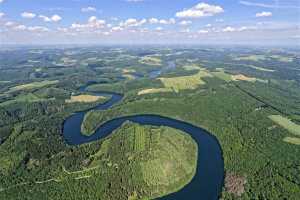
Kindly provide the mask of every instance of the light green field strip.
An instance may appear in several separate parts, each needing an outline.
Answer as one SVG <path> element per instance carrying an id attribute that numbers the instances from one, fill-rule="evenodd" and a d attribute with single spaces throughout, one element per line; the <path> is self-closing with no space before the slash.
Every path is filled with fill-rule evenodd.
<path id="1" fill-rule="evenodd" d="M 21 90 L 25 90 L 39 88 L 54 84 L 58 83 L 60 81 L 56 80 L 52 81 L 45 80 L 47 81 L 35 82 L 34 82 L 27 84 L 20 85 L 10 88 L 11 89 L 7 92 L 13 92 Z"/>
<path id="2" fill-rule="evenodd" d="M 269 118 L 276 123 L 282 127 L 286 129 L 291 133 L 295 135 L 300 136 L 300 125 L 297 124 L 293 122 L 289 119 L 285 117 L 283 117 L 280 115 L 270 115 Z"/>
<path id="3" fill-rule="evenodd" d="M 159 93 L 168 92 L 172 92 L 173 90 L 169 88 L 151 88 L 147 89 L 144 89 L 138 92 L 138 95 L 150 94 Z"/>
<path id="4" fill-rule="evenodd" d="M 0 103 L 0 106 L 6 106 L 13 103 L 24 102 L 38 102 L 43 101 L 50 100 L 52 99 L 47 99 L 41 98 L 31 93 L 27 93 L 29 94 L 21 94 L 16 97 L 12 100 L 10 100 Z"/>
<path id="5" fill-rule="evenodd" d="M 293 62 L 294 59 L 291 57 L 284 56 L 280 55 L 273 55 L 269 56 L 265 55 L 250 55 L 248 56 L 242 56 L 234 58 L 234 60 L 238 60 L 239 61 L 243 60 L 256 61 L 256 62 L 258 61 L 262 61 L 266 60 L 275 59 L 278 61 L 283 62 Z"/>
<path id="6" fill-rule="evenodd" d="M 286 137 L 282 140 L 285 142 L 297 145 L 300 145 L 300 138 L 290 137 Z"/>
<path id="7" fill-rule="evenodd" d="M 156 57 L 148 56 L 146 56 L 142 58 L 138 61 L 142 64 L 153 65 L 155 66 L 163 64 L 162 63 L 161 59 Z"/>
<path id="8" fill-rule="evenodd" d="M 159 78 L 159 79 L 163 84 L 165 88 L 173 89 L 175 92 L 179 92 L 180 90 L 191 89 L 195 89 L 199 86 L 205 84 L 205 81 L 202 80 L 202 78 L 207 77 L 212 77 L 212 76 L 208 71 L 204 70 L 201 70 L 196 74 L 188 76 L 184 76 L 168 78 Z"/>
<path id="9" fill-rule="evenodd" d="M 247 66 L 254 69 L 267 72 L 275 72 L 275 70 L 265 68 L 261 67 L 259 67 L 252 65 L 245 65 Z"/>

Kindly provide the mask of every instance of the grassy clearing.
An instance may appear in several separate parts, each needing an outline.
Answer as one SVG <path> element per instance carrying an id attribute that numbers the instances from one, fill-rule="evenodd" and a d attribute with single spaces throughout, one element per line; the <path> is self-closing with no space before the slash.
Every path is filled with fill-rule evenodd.
<path id="1" fill-rule="evenodd" d="M 206 82 L 202 80 L 202 78 L 207 77 L 212 77 L 212 76 L 208 71 L 204 70 L 201 70 L 196 74 L 188 76 L 184 76 L 168 78 L 159 78 L 159 79 L 163 84 L 165 88 L 168 88 L 174 90 L 175 92 L 179 92 L 180 90 L 191 89 L 196 89 L 198 86 L 206 84 L 204 83 Z"/>
<path id="2" fill-rule="evenodd" d="M 211 74 L 212 74 L 216 77 L 225 81 L 228 82 L 232 81 L 232 76 L 230 74 L 226 73 L 225 73 L 223 69 L 220 69 L 216 72 L 211 72 Z"/>
<path id="3" fill-rule="evenodd" d="M 187 65 L 183 66 L 184 69 L 188 71 L 196 70 L 200 70 L 201 68 L 201 67 L 195 64 L 190 64 L 192 65 Z"/>
<path id="4" fill-rule="evenodd" d="M 45 80 L 47 81 L 35 82 L 34 82 L 27 84 L 20 85 L 10 88 L 9 92 L 13 92 L 22 90 L 26 90 L 39 88 L 54 84 L 58 83 L 59 81 L 57 80 L 51 81 Z"/>
<path id="5" fill-rule="evenodd" d="M 245 75 L 241 74 L 238 74 L 234 75 L 226 73 L 223 69 L 219 68 L 217 72 L 211 72 L 211 74 L 218 78 L 223 80 L 227 82 L 236 81 L 245 81 L 254 82 L 258 81 L 266 83 L 265 82 L 267 81 L 253 77 L 249 77 Z"/>
<path id="6" fill-rule="evenodd" d="M 146 56 L 142 58 L 139 60 L 140 63 L 149 65 L 160 66 L 162 63 L 161 59 L 156 57 Z"/>
<path id="7" fill-rule="evenodd" d="M 234 60 L 243 61 L 243 60 L 250 61 L 261 61 L 275 59 L 278 61 L 283 62 L 293 62 L 293 58 L 285 56 L 279 55 L 269 55 L 271 56 L 265 55 L 251 55 L 247 56 L 242 56 L 234 58 Z"/>
<path id="8" fill-rule="evenodd" d="M 234 60 L 243 61 L 241 60 L 254 61 L 266 60 L 266 56 L 264 55 L 250 55 L 248 56 L 242 56 L 234 58 Z"/>
<path id="9" fill-rule="evenodd" d="M 126 74 L 127 73 L 135 73 L 137 71 L 133 69 L 123 69 L 122 72 Z"/>
<path id="10" fill-rule="evenodd" d="M 34 93 L 29 93 L 27 94 L 21 94 L 14 98 L 14 99 L 6 101 L 2 103 L 0 103 L 0 106 L 6 106 L 13 103 L 26 102 L 35 102 L 44 101 L 48 99 L 37 97 L 39 96 L 32 94 Z"/>
<path id="11" fill-rule="evenodd" d="M 252 77 L 248 77 L 242 74 L 237 74 L 239 75 L 232 75 L 231 77 L 233 81 L 237 81 L 241 80 L 245 81 L 254 82 L 258 79 Z"/>
<path id="12" fill-rule="evenodd" d="M 10 83 L 10 81 L 0 81 L 0 84 Z"/>
<path id="13" fill-rule="evenodd" d="M 146 134 L 144 130 L 141 126 L 135 126 L 134 129 L 134 151 L 137 152 L 144 151 L 146 147 L 146 137 L 145 133 Z"/>
<path id="14" fill-rule="evenodd" d="M 285 142 L 297 145 L 300 145 L 300 138 L 290 137 L 286 137 L 282 140 Z"/>
<path id="15" fill-rule="evenodd" d="M 275 70 L 267 69 L 268 68 L 259 67 L 252 65 L 246 65 L 252 68 L 260 71 L 271 72 L 275 72 Z"/>
<path id="16" fill-rule="evenodd" d="M 88 103 L 97 101 L 101 99 L 105 99 L 106 98 L 101 96 L 87 95 L 78 95 L 76 96 L 71 96 L 71 98 L 67 100 L 66 99 L 66 103 L 72 103 L 79 102 Z"/>
<path id="17" fill-rule="evenodd" d="M 168 92 L 172 92 L 173 90 L 169 88 L 152 88 L 148 89 L 145 89 L 138 92 L 138 95 L 152 94 L 157 93 Z"/>
<path id="18" fill-rule="evenodd" d="M 270 56 L 271 58 L 276 59 L 281 62 L 293 62 L 293 58 L 280 55 L 274 55 Z"/>
<path id="19" fill-rule="evenodd" d="M 300 125 L 297 124 L 293 122 L 289 119 L 280 115 L 270 115 L 269 118 L 276 123 L 282 127 L 286 129 L 291 133 L 295 135 L 300 136 Z"/>

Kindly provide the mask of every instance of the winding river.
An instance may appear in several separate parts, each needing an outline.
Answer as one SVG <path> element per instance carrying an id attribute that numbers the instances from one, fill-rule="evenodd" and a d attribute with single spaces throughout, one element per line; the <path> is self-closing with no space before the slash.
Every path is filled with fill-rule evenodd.
<path id="1" fill-rule="evenodd" d="M 146 114 L 115 118 L 102 124 L 95 132 L 92 136 L 86 136 L 81 133 L 81 125 L 85 115 L 90 109 L 84 111 L 75 113 L 65 120 L 63 127 L 63 135 L 67 143 L 71 145 L 78 145 L 105 138 L 122 125 L 126 121 L 131 121 L 143 125 L 166 126 L 181 130 L 191 135 L 191 137 L 198 143 L 198 156 L 196 173 L 191 182 L 179 191 L 159 198 L 163 200 L 182 200 L 186 199 L 191 200 L 217 200 L 222 190 L 224 174 L 224 167 L 221 148 L 216 138 L 205 130 L 199 127 L 193 125 L 186 122 L 158 115 Z M 93 108 L 93 110 L 106 110 L 122 100 L 123 96 L 119 94 L 107 92 L 99 92 L 92 95 L 107 96 L 111 97 L 108 101 Z M 83 87 L 79 90 L 85 91 L 86 87 Z"/>

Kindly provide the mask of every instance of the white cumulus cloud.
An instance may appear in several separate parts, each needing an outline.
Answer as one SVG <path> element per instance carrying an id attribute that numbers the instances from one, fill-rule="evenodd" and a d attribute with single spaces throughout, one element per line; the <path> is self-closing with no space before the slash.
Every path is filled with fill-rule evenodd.
<path id="1" fill-rule="evenodd" d="M 186 20 L 184 20 L 179 23 L 179 24 L 183 26 L 186 26 L 192 24 L 192 21 Z"/>
<path id="2" fill-rule="evenodd" d="M 122 31 L 124 29 L 122 27 L 118 26 L 114 27 L 113 28 L 112 26 L 111 31 Z"/>
<path id="3" fill-rule="evenodd" d="M 5 23 L 5 26 L 9 27 L 15 25 L 15 23 L 11 21 L 9 21 Z"/>
<path id="4" fill-rule="evenodd" d="M 209 31 L 207 30 L 199 30 L 198 33 L 203 34 L 209 33 Z"/>
<path id="5" fill-rule="evenodd" d="M 147 21 L 146 19 L 138 20 L 134 18 L 130 18 L 125 21 L 120 23 L 120 26 L 123 27 L 136 27 L 141 26 L 147 22 Z"/>
<path id="6" fill-rule="evenodd" d="M 106 23 L 106 21 L 101 19 L 99 19 L 95 16 L 91 16 L 88 20 L 87 23 L 84 24 L 74 23 L 71 25 L 71 29 L 74 29 L 78 31 L 83 31 L 87 29 L 101 29 L 105 27 Z"/>
<path id="7" fill-rule="evenodd" d="M 0 18 L 4 17 L 5 15 L 5 13 L 1 12 L 0 13 Z"/>
<path id="8" fill-rule="evenodd" d="M 230 26 L 228 26 L 223 29 L 221 30 L 224 32 L 232 32 L 236 31 L 236 29 Z"/>
<path id="9" fill-rule="evenodd" d="M 150 24 L 154 24 L 159 23 L 159 20 L 156 18 L 150 18 L 149 21 Z"/>
<path id="10" fill-rule="evenodd" d="M 205 3 L 200 3 L 195 6 L 189 9 L 184 10 L 176 13 L 176 17 L 183 18 L 198 18 L 202 17 L 213 16 L 220 13 L 224 12 L 224 9 L 220 6 L 216 5 L 212 5 Z"/>
<path id="11" fill-rule="evenodd" d="M 26 30 L 28 28 L 24 25 L 18 25 L 13 28 L 16 30 Z"/>
<path id="12" fill-rule="evenodd" d="M 53 15 L 51 18 L 51 19 L 53 22 L 57 22 L 61 20 L 62 18 L 58 15 Z"/>
<path id="13" fill-rule="evenodd" d="M 21 12 L 21 17 L 31 19 L 36 17 L 36 14 L 29 12 L 23 12 L 22 14 Z"/>
<path id="14" fill-rule="evenodd" d="M 54 15 L 53 15 L 50 17 L 43 15 L 39 15 L 39 18 L 43 19 L 43 21 L 48 22 L 57 22 L 61 20 L 62 20 L 62 16 L 61 18 L 60 16 L 56 14 Z"/>
<path id="15" fill-rule="evenodd" d="M 175 24 L 176 22 L 177 21 L 173 18 L 167 19 L 163 19 L 151 18 L 148 20 L 150 24 L 163 24 L 161 25 Z"/>
<path id="16" fill-rule="evenodd" d="M 49 29 L 45 27 L 41 26 L 29 26 L 31 27 L 27 27 L 27 30 L 35 32 L 44 32 L 49 31 Z"/>
<path id="17" fill-rule="evenodd" d="M 270 12 L 262 11 L 264 12 L 256 13 L 256 17 L 271 17 L 272 16 L 272 12 Z"/>

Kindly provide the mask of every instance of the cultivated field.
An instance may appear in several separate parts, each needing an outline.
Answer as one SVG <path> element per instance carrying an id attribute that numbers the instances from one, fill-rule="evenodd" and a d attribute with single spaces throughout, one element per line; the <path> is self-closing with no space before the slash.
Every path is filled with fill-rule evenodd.
<path id="1" fill-rule="evenodd" d="M 269 72 L 273 72 L 276 70 L 266 69 L 268 68 L 259 67 L 252 65 L 246 65 L 254 69 L 261 71 Z"/>
<path id="2" fill-rule="evenodd" d="M 299 145 L 300 145 L 300 138 L 292 137 L 286 137 L 282 140 L 284 141 L 292 144 Z"/>
<path id="3" fill-rule="evenodd" d="M 248 77 L 242 74 L 237 74 L 239 75 L 232 75 L 231 77 L 233 81 L 237 81 L 241 80 L 246 81 L 255 82 L 256 80 L 256 78 L 250 77 Z"/>
<path id="4" fill-rule="evenodd" d="M 141 58 L 139 61 L 140 63 L 150 65 L 161 65 L 162 63 L 161 64 L 161 59 L 156 57 L 144 56 L 146 57 Z"/>
<path id="5" fill-rule="evenodd" d="M 18 103 L 23 102 L 35 102 L 42 101 L 46 100 L 46 99 L 38 97 L 38 96 L 31 93 L 27 93 L 29 94 L 21 94 L 15 97 L 14 99 L 6 101 L 2 103 L 0 103 L 0 106 L 5 106 L 10 104 L 20 102 Z"/>
<path id="6" fill-rule="evenodd" d="M 256 77 L 249 77 L 245 75 L 241 74 L 232 75 L 232 74 L 227 73 L 222 69 L 218 69 L 220 70 L 216 72 L 212 72 L 210 73 L 214 75 L 214 76 L 227 82 L 234 81 L 246 81 L 253 82 L 258 81 L 265 82 L 264 80 L 255 78 Z"/>
<path id="7" fill-rule="evenodd" d="M 300 136 L 300 125 L 297 124 L 293 122 L 289 119 L 280 115 L 270 115 L 269 118 L 276 123 L 282 127 L 286 129 L 291 133 L 295 135 L 296 135 Z"/>
<path id="8" fill-rule="evenodd" d="M 20 85 L 10 88 L 9 92 L 13 92 L 17 91 L 22 90 L 34 89 L 43 87 L 54 84 L 58 83 L 60 81 L 54 80 L 55 81 L 51 81 L 45 80 L 47 81 L 38 82 L 34 82 L 27 84 Z"/>
<path id="9" fill-rule="evenodd" d="M 152 88 L 148 89 L 145 89 L 138 92 L 138 95 L 150 94 L 157 93 L 168 92 L 172 92 L 173 90 L 169 88 Z"/>
<path id="10" fill-rule="evenodd" d="M 70 103 L 79 102 L 88 103 L 98 101 L 99 99 L 103 99 L 106 98 L 101 96 L 85 95 L 79 95 L 77 96 L 71 96 L 71 98 L 67 100 L 66 99 L 66 103 Z"/>
<path id="11" fill-rule="evenodd" d="M 159 79 L 163 84 L 165 87 L 166 88 L 172 89 L 176 92 L 179 92 L 180 90 L 191 89 L 195 89 L 199 86 L 205 84 L 205 81 L 202 80 L 202 78 L 207 77 L 212 77 L 212 76 L 209 72 L 204 70 L 201 70 L 196 74 L 188 76 L 184 76 L 168 78 L 159 78 Z"/>

